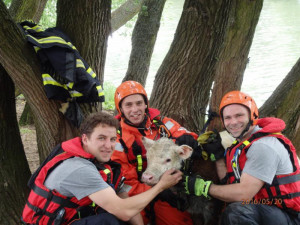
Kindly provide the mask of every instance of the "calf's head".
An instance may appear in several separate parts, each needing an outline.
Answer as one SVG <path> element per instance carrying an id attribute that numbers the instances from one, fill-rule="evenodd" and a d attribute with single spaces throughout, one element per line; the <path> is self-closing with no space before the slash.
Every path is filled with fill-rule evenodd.
<path id="1" fill-rule="evenodd" d="M 181 168 L 181 162 L 188 158 L 192 155 L 193 150 L 190 146 L 184 145 L 178 146 L 171 140 L 167 138 L 160 138 L 157 142 L 150 139 L 143 137 L 142 140 L 145 147 L 147 151 L 147 168 L 142 176 L 142 181 L 147 184 L 152 186 L 156 184 L 159 180 L 162 174 L 167 170 L 172 168 L 179 169 Z"/>

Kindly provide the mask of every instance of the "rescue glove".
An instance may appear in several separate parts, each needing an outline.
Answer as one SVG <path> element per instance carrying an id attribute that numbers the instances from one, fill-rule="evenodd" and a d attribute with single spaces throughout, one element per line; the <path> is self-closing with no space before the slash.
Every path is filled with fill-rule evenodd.
<path id="1" fill-rule="evenodd" d="M 179 137 L 177 138 L 176 139 L 175 143 L 180 146 L 181 145 L 187 145 L 194 149 L 194 150 L 198 147 L 198 143 L 197 142 L 193 136 L 189 134 L 184 134 Z"/>
<path id="2" fill-rule="evenodd" d="M 206 161 L 209 157 L 211 161 L 216 161 L 224 157 L 225 151 L 224 147 L 223 147 L 221 142 L 222 140 L 220 134 L 215 130 L 213 131 L 209 131 L 202 134 L 198 137 L 197 141 L 201 144 L 202 148 L 202 156 Z"/>
<path id="3" fill-rule="evenodd" d="M 205 181 L 201 176 L 197 175 L 192 175 L 194 176 L 186 176 L 183 178 L 184 186 L 186 194 L 190 194 L 198 196 L 203 196 L 207 198 L 207 199 L 211 199 L 211 198 L 208 194 L 209 189 L 211 184 L 212 184 L 212 181 Z"/>

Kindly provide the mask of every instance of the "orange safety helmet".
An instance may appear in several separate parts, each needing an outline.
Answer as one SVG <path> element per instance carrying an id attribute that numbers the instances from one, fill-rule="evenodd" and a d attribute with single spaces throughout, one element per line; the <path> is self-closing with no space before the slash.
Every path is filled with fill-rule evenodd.
<path id="1" fill-rule="evenodd" d="M 221 101 L 219 109 L 219 111 L 223 125 L 224 127 L 223 115 L 223 111 L 224 107 L 225 107 L 232 104 L 240 104 L 244 106 L 249 109 L 250 115 L 250 121 L 251 125 L 256 125 L 257 123 L 259 114 L 258 113 L 258 109 L 256 104 L 252 97 L 240 91 L 231 91 L 224 95 L 224 96 Z"/>
<path id="2" fill-rule="evenodd" d="M 147 94 L 143 86 L 139 83 L 135 81 L 125 81 L 116 89 L 114 98 L 115 102 L 115 106 L 117 110 L 121 115 L 120 104 L 122 100 L 126 97 L 130 95 L 137 94 L 141 94 L 144 98 L 146 106 L 147 104 L 147 108 L 149 107 L 148 102 Z"/>

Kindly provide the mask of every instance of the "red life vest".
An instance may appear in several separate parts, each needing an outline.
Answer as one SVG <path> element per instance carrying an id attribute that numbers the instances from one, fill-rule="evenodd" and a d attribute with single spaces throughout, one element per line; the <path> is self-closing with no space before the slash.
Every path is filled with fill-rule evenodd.
<path id="1" fill-rule="evenodd" d="M 142 136 L 145 136 L 153 140 L 156 140 L 162 137 L 172 138 L 172 134 L 176 131 L 182 129 L 181 134 L 186 133 L 186 129 L 181 128 L 179 124 L 174 122 L 172 119 L 165 117 L 160 117 L 160 113 L 158 109 L 149 108 L 149 115 L 145 116 L 146 120 L 144 125 L 145 129 L 141 131 L 135 127 L 129 125 L 118 115 L 116 118 L 120 120 L 121 128 L 118 132 L 118 138 L 127 155 L 128 161 L 137 168 L 137 172 L 140 179 L 142 173 L 147 167 L 146 150 L 141 140 Z M 194 135 L 193 132 L 189 134 Z"/>
<path id="2" fill-rule="evenodd" d="M 264 184 L 263 188 L 254 196 L 254 203 L 261 204 L 275 205 L 280 208 L 288 211 L 294 214 L 298 214 L 300 211 L 300 169 L 295 147 L 292 145 L 291 141 L 280 133 L 285 127 L 285 123 L 281 120 L 276 118 L 264 118 L 258 120 L 258 126 L 263 128 L 249 137 L 250 138 L 243 142 L 239 143 L 235 143 L 226 151 L 226 160 L 227 174 L 229 183 L 235 183 L 240 182 L 240 176 L 246 162 L 247 158 L 246 154 L 252 143 L 264 137 L 275 137 L 284 145 L 289 154 L 293 167 L 293 172 L 285 175 L 276 175 L 273 180 L 272 184 Z"/>
<path id="3" fill-rule="evenodd" d="M 22 215 L 22 222 L 26 224 L 39 224 L 48 225 L 54 224 L 54 221 L 62 210 L 65 211 L 62 224 L 66 224 L 77 217 L 77 213 L 85 206 L 89 206 L 92 202 L 88 197 L 79 200 L 75 197 L 67 197 L 59 193 L 55 190 L 49 190 L 44 184 L 47 177 L 57 166 L 65 160 L 74 157 L 81 157 L 93 162 L 94 156 L 86 152 L 82 148 L 80 138 L 74 138 L 59 145 L 54 149 L 38 169 L 32 176 L 28 184 L 31 190 Z M 98 163 L 94 163 L 105 182 L 111 185 L 116 190 L 120 187 L 121 183 L 120 181 L 122 176 L 120 164 L 111 161 L 106 164 L 99 165 Z"/>

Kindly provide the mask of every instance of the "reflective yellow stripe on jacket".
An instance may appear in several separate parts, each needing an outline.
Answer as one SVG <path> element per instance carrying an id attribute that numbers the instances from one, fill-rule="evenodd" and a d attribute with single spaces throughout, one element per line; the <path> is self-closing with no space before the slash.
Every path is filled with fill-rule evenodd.
<path id="1" fill-rule="evenodd" d="M 53 85 L 61 87 L 67 90 L 68 90 L 68 87 L 65 85 L 58 82 L 54 79 L 48 74 L 42 74 L 43 82 L 44 85 Z"/>

